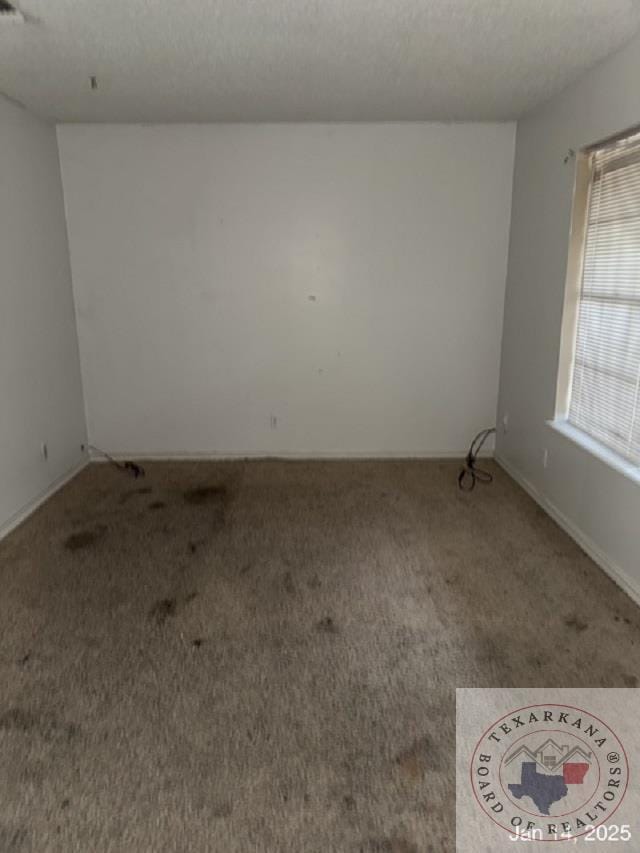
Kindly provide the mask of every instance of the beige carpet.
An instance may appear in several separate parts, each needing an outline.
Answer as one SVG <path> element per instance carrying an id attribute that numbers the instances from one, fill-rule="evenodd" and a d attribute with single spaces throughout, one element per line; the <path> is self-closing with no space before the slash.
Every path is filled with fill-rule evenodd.
<path id="1" fill-rule="evenodd" d="M 146 478 L 138 482 L 105 464 L 89 467 L 0 545 L 0 670 L 0 850 L 5 851 L 221 851 L 409 853 L 454 850 L 455 686 L 636 686 L 640 672 L 640 614 L 634 605 L 504 473 L 497 469 L 495 483 L 464 495 L 456 489 L 457 464 L 437 462 L 259 462 L 148 464 Z"/>

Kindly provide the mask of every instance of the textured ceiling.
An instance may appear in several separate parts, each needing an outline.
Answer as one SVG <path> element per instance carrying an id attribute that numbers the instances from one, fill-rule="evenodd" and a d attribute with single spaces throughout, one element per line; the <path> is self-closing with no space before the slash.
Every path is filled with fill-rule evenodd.
<path id="1" fill-rule="evenodd" d="M 625 43 L 640 28 L 640 0 L 173 0 L 15 0 L 26 22 L 0 22 L 0 90 L 38 113 L 63 121 L 203 121 L 462 120 L 514 118 L 555 93 L 580 73 Z M 90 76 L 97 76 L 98 89 L 91 91 Z"/>

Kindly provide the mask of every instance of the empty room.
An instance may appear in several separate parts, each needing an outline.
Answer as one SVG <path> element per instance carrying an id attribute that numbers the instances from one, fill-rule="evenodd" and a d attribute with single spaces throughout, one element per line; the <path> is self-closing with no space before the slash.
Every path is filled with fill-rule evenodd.
<path id="1" fill-rule="evenodd" d="M 297 0 L 110 0 L 0 0 L 0 851 L 78 853 L 420 853 L 542 850 L 550 840 L 592 850 L 640 850 L 640 734 L 640 275 L 640 0 Z"/>

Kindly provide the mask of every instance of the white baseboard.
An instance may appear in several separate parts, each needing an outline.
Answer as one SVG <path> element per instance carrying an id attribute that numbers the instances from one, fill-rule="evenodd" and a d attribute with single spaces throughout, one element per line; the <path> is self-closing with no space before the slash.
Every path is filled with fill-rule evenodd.
<path id="1" fill-rule="evenodd" d="M 117 451 L 109 452 L 109 456 L 119 462 L 127 460 L 154 461 L 199 461 L 250 460 L 298 460 L 302 461 L 327 460 L 430 460 L 461 460 L 465 458 L 469 448 L 458 451 L 366 451 L 362 452 L 352 451 L 303 451 L 245 452 L 141 452 L 133 451 L 125 453 Z M 95 451 L 90 451 L 91 462 L 108 462 L 108 458 Z M 479 458 L 493 458 L 493 451 L 484 451 L 479 454 Z"/>
<path id="2" fill-rule="evenodd" d="M 85 458 L 81 462 L 74 466 L 68 471 L 56 479 L 42 492 L 32 500 L 25 505 L 0 526 L 0 540 L 5 537 L 32 514 L 38 508 L 71 480 L 90 463 L 91 459 Z"/>
<path id="3" fill-rule="evenodd" d="M 528 480 L 507 461 L 499 455 L 495 455 L 495 460 L 513 480 L 517 482 L 538 504 L 588 555 L 634 602 L 640 606 L 640 590 L 635 582 L 631 580 L 627 574 L 599 548 L 587 534 L 579 528 L 550 501 Z"/>

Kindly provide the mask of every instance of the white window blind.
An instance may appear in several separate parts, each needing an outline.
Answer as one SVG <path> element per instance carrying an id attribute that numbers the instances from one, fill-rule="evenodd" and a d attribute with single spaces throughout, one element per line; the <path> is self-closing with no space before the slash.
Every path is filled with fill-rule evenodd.
<path id="1" fill-rule="evenodd" d="M 591 172 L 575 355 L 568 418 L 569 422 L 634 463 L 640 466 L 640 132 L 596 150 L 591 155 Z"/>

